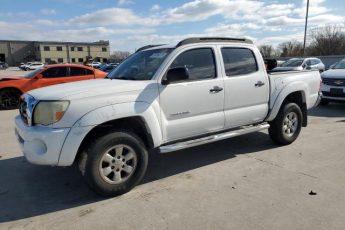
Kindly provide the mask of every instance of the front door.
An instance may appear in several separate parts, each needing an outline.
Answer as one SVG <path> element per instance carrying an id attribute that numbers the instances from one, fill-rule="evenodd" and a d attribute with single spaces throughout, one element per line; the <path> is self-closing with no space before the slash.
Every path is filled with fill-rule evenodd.
<path id="1" fill-rule="evenodd" d="M 162 121 L 163 135 L 166 142 L 173 141 L 179 139 L 205 134 L 223 129 L 224 125 L 224 111 L 223 113 L 224 99 L 223 80 L 218 73 L 215 56 L 214 47 L 207 48 L 189 49 L 178 55 L 171 64 L 169 68 L 184 67 L 188 68 L 189 78 L 190 79 L 178 82 L 173 82 L 167 85 L 161 85 L 160 90 L 160 100 Z"/>

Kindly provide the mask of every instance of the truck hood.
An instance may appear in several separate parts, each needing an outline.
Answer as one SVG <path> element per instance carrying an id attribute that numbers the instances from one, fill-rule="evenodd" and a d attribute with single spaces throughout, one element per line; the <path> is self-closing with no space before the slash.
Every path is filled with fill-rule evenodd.
<path id="1" fill-rule="evenodd" d="M 322 73 L 322 77 L 340 79 L 344 79 L 345 77 L 345 69 L 332 69 L 328 70 Z"/>
<path id="2" fill-rule="evenodd" d="M 27 92 L 37 100 L 59 100 L 63 99 L 70 100 L 81 99 L 85 99 L 94 97 L 109 96 L 114 96 L 118 94 L 123 94 L 130 91 L 132 95 L 136 91 L 140 91 L 153 83 L 152 81 L 140 81 L 122 80 L 100 79 L 92 79 L 94 80 L 89 80 L 70 83 L 61 84 L 42 88 Z"/>

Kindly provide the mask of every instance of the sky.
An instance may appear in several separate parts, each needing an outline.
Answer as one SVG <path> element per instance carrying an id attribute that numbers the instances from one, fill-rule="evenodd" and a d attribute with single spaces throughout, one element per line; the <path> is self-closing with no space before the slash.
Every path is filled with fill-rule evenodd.
<path id="1" fill-rule="evenodd" d="M 68 41 L 75 42 L 82 41 L 89 42 L 101 40 L 110 40 L 111 51 L 128 51 L 132 52 L 139 47 L 150 44 L 161 44 L 174 43 L 188 37 L 205 36 L 247 37 L 251 39 L 258 45 L 266 44 L 275 46 L 279 43 L 293 39 L 303 41 L 306 0 L 192 0 L 188 1 L 174 0 L 165 1 L 149 0 L 29 0 L 0 0 L 0 40 L 9 39 L 19 40 L 58 41 Z M 310 0 L 308 27 L 313 28 L 329 24 L 345 24 L 345 0 Z"/>

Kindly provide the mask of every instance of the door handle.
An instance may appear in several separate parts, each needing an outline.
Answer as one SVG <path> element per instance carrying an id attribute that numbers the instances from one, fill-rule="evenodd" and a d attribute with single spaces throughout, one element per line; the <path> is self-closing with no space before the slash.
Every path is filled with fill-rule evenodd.
<path id="1" fill-rule="evenodd" d="M 261 86 L 265 85 L 265 83 L 261 81 L 257 81 L 259 82 L 255 83 L 255 87 L 263 87 Z"/>
<path id="2" fill-rule="evenodd" d="M 223 88 L 218 86 L 214 86 L 213 88 L 209 90 L 211 94 L 212 93 L 217 93 L 223 90 Z"/>

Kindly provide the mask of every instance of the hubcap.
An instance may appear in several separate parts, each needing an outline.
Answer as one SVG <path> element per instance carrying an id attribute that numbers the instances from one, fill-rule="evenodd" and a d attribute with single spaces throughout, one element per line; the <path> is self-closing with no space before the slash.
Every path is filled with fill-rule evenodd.
<path id="1" fill-rule="evenodd" d="M 131 177 L 135 171 L 137 166 L 137 156 L 134 150 L 130 146 L 121 144 L 122 145 L 116 145 L 105 151 L 100 162 L 99 169 L 100 174 L 103 180 L 104 180 L 108 183 L 112 184 L 116 184 L 123 183 Z"/>
<path id="2" fill-rule="evenodd" d="M 286 116 L 283 123 L 283 131 L 286 136 L 290 137 L 294 135 L 298 127 L 298 118 L 296 113 L 295 112 L 291 112 L 286 115 Z"/>

